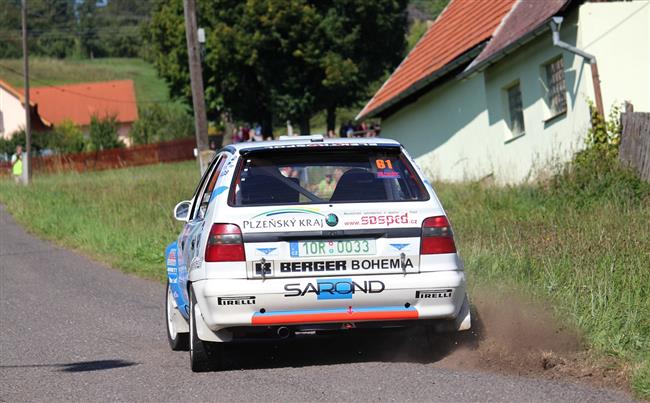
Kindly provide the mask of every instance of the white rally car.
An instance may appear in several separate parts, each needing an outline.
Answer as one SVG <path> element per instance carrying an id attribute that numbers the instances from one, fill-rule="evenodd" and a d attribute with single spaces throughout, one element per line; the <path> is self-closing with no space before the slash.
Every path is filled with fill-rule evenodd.
<path id="1" fill-rule="evenodd" d="M 201 179 L 192 199 L 178 204 L 174 211 L 175 218 L 186 223 L 177 241 L 166 247 L 166 262 L 168 278 L 166 311 L 168 336 L 172 350 L 190 350 L 191 370 L 198 371 L 218 365 L 224 346 L 236 340 L 267 337 L 283 338 L 291 335 L 368 327 L 403 327 L 418 324 L 454 330 L 465 330 L 470 328 L 470 314 L 462 262 L 457 253 L 451 228 L 445 213 L 432 188 L 398 142 L 384 139 L 324 139 L 320 136 L 304 136 L 268 142 L 251 142 L 227 146 L 218 153 Z"/>

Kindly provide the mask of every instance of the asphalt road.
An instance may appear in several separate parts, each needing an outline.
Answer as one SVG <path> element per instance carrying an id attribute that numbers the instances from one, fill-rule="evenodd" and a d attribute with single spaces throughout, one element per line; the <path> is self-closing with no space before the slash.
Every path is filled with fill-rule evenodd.
<path id="1" fill-rule="evenodd" d="M 445 351 L 422 354 L 415 341 L 399 334 L 373 334 L 354 337 L 319 339 L 307 338 L 288 342 L 240 346 L 230 353 L 230 370 L 197 374 L 190 372 L 188 352 L 171 352 L 167 344 L 164 327 L 164 287 L 160 284 L 129 276 L 26 234 L 0 206 L 0 401 L 227 401 L 347 400 L 440 401 L 629 401 L 628 397 L 618 392 L 594 389 L 587 386 L 543 380 L 437 368 L 434 363 Z"/>

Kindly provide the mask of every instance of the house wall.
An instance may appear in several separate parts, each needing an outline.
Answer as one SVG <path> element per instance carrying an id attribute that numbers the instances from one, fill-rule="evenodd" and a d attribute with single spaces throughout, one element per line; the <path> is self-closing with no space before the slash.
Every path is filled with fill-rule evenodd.
<path id="1" fill-rule="evenodd" d="M 633 103 L 636 111 L 650 112 L 650 1 L 633 1 L 631 2 L 621 2 L 585 3 L 579 9 L 580 26 L 578 42 L 581 48 L 596 56 L 600 75 L 604 106 L 606 110 L 614 104 L 629 101 Z"/>
<path id="2" fill-rule="evenodd" d="M 584 147 L 584 141 L 590 122 L 590 114 L 587 101 L 594 98 L 590 67 L 583 58 L 553 46 L 550 32 L 547 32 L 487 69 L 484 76 L 487 98 L 491 101 L 487 104 L 488 116 L 487 134 L 490 140 L 490 149 L 495 154 L 494 177 L 501 183 L 518 183 L 543 177 L 569 159 L 577 151 Z M 553 117 L 547 104 L 544 66 L 559 57 L 563 59 L 565 71 L 566 95 L 567 111 Z M 514 138 L 508 126 L 508 106 L 506 94 L 506 88 L 518 80 L 521 90 L 525 131 L 521 136 Z M 565 18 L 561 31 L 561 39 L 575 46 L 578 35 L 577 13 Z"/>
<path id="3" fill-rule="evenodd" d="M 118 129 L 118 138 L 123 141 L 126 146 L 129 147 L 133 145 L 132 140 L 129 134 L 132 127 L 132 123 L 120 123 Z"/>
<path id="4" fill-rule="evenodd" d="M 491 156 L 484 151 L 487 144 L 487 119 L 485 89 L 483 82 L 483 75 L 480 74 L 465 81 L 452 81 L 431 91 L 415 102 L 404 107 L 395 114 L 382 121 L 382 136 L 395 139 L 401 142 L 428 176 L 435 180 L 461 181 L 475 179 L 487 175 L 491 172 Z"/>
<path id="5" fill-rule="evenodd" d="M 10 138 L 12 133 L 25 127 L 25 111 L 19 99 L 18 99 L 0 86 L 0 112 L 2 116 L 0 120 L 1 123 L 0 128 L 0 137 L 4 139 Z"/>
<path id="6" fill-rule="evenodd" d="M 426 173 L 436 180 L 456 181 L 492 178 L 502 184 L 526 182 L 548 174 L 582 148 L 589 125 L 588 100 L 594 99 L 590 65 L 583 59 L 552 45 L 551 34 L 549 30 L 481 72 L 462 80 L 454 80 L 435 88 L 413 103 L 404 107 L 382 121 L 382 135 L 400 141 L 413 156 Z M 607 110 L 617 100 L 632 100 L 636 110 L 650 110 L 646 107 L 650 94 L 648 63 L 648 15 L 643 2 L 625 3 L 587 3 L 566 17 L 561 29 L 561 40 L 577 46 L 588 45 L 586 50 L 597 55 L 604 101 Z M 552 117 L 546 101 L 544 64 L 562 56 L 565 69 L 567 112 Z M 505 89 L 518 80 L 521 89 L 525 130 L 523 135 L 513 138 L 507 123 L 508 106 Z M 609 25 L 602 22 L 609 17 Z"/>

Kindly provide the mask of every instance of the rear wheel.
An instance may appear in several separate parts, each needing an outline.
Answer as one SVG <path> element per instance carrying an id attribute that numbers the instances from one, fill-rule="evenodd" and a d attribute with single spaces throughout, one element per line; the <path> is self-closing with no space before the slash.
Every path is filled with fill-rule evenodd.
<path id="1" fill-rule="evenodd" d="M 174 297 L 169 282 L 167 284 L 166 310 L 167 336 L 171 349 L 175 351 L 187 351 L 189 348 L 189 333 L 183 333 L 179 332 L 173 319 L 175 315 L 179 315 L 180 313 L 176 311 L 177 309 L 174 304 Z"/>
<path id="2" fill-rule="evenodd" d="M 190 352 L 190 361 L 192 372 L 203 372 L 212 369 L 217 369 L 220 358 L 221 343 L 212 343 L 201 340 L 198 336 L 197 331 L 195 308 L 196 304 L 196 298 L 191 285 L 189 288 L 190 310 L 189 316 L 190 320 L 190 331 L 189 338 L 190 344 L 189 348 Z"/>

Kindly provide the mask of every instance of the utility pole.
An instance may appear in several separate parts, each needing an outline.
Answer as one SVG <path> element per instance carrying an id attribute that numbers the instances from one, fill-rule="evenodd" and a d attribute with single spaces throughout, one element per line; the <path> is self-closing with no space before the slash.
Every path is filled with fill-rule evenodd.
<path id="1" fill-rule="evenodd" d="M 188 54 L 192 96 L 195 122 L 195 132 L 197 144 L 198 157 L 201 175 L 207 168 L 213 153 L 208 147 L 208 137 L 207 116 L 206 112 L 199 43 L 198 40 L 196 10 L 196 4 L 195 0 L 183 0 L 186 35 Z"/>
<path id="2" fill-rule="evenodd" d="M 22 178 L 23 184 L 27 186 L 31 183 L 31 118 L 29 90 L 29 76 L 27 36 L 27 0 L 22 0 L 22 37 L 23 59 L 24 91 L 24 106 L 26 118 L 25 127 L 26 142 L 25 153 L 22 154 L 22 162 L 23 167 Z"/>

